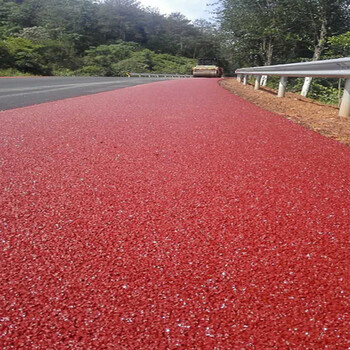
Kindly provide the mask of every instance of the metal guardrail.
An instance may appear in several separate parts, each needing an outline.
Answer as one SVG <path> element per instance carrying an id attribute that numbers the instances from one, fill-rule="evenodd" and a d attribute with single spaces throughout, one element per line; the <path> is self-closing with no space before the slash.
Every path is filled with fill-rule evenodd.
<path id="1" fill-rule="evenodd" d="M 335 59 L 318 61 L 278 65 L 258 67 L 253 67 L 237 69 L 236 72 L 238 81 L 243 82 L 246 86 L 248 75 L 256 76 L 255 85 L 256 90 L 260 88 L 260 76 L 281 76 L 278 92 L 278 97 L 284 97 L 285 95 L 288 77 L 310 77 L 333 78 L 345 78 L 346 80 L 343 96 L 339 111 L 339 116 L 343 116 L 350 117 L 350 57 Z"/>
<path id="2" fill-rule="evenodd" d="M 134 77 L 154 77 L 163 78 L 161 77 L 168 78 L 189 78 L 193 77 L 190 75 L 172 74 L 166 74 L 148 73 L 129 73 L 129 75 L 127 76 Z"/>
<path id="3" fill-rule="evenodd" d="M 244 74 L 263 75 L 295 77 L 313 77 L 336 78 L 350 78 L 350 57 L 345 58 L 318 61 L 277 65 L 258 67 L 243 68 L 235 70 L 237 74 Z"/>

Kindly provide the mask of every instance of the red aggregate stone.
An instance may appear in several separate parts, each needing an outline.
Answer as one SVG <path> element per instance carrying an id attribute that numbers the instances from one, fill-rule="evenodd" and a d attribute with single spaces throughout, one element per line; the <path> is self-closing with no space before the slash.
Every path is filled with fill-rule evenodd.
<path id="1" fill-rule="evenodd" d="M 350 348 L 349 247 L 349 191 L 350 153 L 349 148 L 251 104 L 219 87 L 216 79 L 189 79 L 162 82 L 1 112 L 0 184 L 1 188 L 0 243 L 1 250 L 0 347 L 6 349 L 345 349 Z"/>

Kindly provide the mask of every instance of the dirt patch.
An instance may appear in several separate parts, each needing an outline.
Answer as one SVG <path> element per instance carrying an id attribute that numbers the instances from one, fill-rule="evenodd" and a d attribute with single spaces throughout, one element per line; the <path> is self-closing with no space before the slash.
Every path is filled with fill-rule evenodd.
<path id="1" fill-rule="evenodd" d="M 338 117 L 338 106 L 326 105 L 311 99 L 305 98 L 295 93 L 286 93 L 285 98 L 277 98 L 277 92 L 267 87 L 262 87 L 259 91 L 254 90 L 254 86 L 250 84 L 245 86 L 237 81 L 235 78 L 228 78 L 220 81 L 220 85 L 235 94 L 253 103 L 266 110 L 279 114 L 292 121 L 317 132 L 325 136 L 336 140 L 350 146 L 350 117 Z"/>

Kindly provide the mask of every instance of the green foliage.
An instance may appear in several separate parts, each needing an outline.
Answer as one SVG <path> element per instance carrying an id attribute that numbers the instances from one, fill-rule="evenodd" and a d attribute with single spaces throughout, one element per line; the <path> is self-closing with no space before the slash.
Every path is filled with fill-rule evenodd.
<path id="1" fill-rule="evenodd" d="M 139 61 L 138 62 L 137 58 L 132 57 L 134 58 L 129 58 L 112 65 L 113 72 L 115 76 L 126 76 L 127 73 L 134 72 L 144 72 L 142 73 L 148 72 L 146 67 L 144 63 Z"/>
<path id="2" fill-rule="evenodd" d="M 325 48 L 326 40 L 329 35 L 337 35 L 345 33 L 350 27 L 349 8 L 350 0 L 268 0 L 219 0 L 218 16 L 223 34 L 223 50 L 228 58 L 239 67 L 300 61 L 304 58 L 313 59 L 319 59 Z"/>
<path id="3" fill-rule="evenodd" d="M 34 43 L 28 39 L 22 38 L 9 38 L 4 42 L 13 63 L 13 68 L 14 68 L 25 73 L 30 73 L 40 75 L 46 75 L 51 74 L 50 68 L 43 63 L 42 57 L 39 52 L 42 46 Z"/>
<path id="4" fill-rule="evenodd" d="M 93 72 L 93 75 L 112 76 L 117 75 L 113 67 L 120 61 L 130 58 L 133 52 L 140 49 L 139 45 L 131 42 L 130 43 L 119 41 L 115 44 L 107 45 L 101 45 L 95 48 L 86 51 L 86 54 L 83 60 L 85 67 L 81 70 L 79 72 Z"/>
<path id="5" fill-rule="evenodd" d="M 28 73 L 24 73 L 20 71 L 13 68 L 9 68 L 7 69 L 0 69 L 0 77 L 5 77 L 22 76 L 32 76 L 32 74 Z"/>
<path id="6" fill-rule="evenodd" d="M 102 67 L 94 66 L 85 66 L 75 72 L 77 74 L 75 75 L 84 76 L 105 76 L 105 71 Z"/>
<path id="7" fill-rule="evenodd" d="M 16 24 L 15 19 L 18 16 L 20 7 L 17 3 L 10 1 L 0 0 L 0 38 L 3 38 L 9 35 L 14 32 L 18 31 L 21 27 Z"/>
<path id="8" fill-rule="evenodd" d="M 0 39 L 0 67 L 4 69 L 7 68 L 11 67 L 12 63 L 13 65 L 12 57 L 9 50 L 8 46 L 7 46 L 5 41 L 1 41 Z"/>
<path id="9" fill-rule="evenodd" d="M 59 69 L 54 69 L 52 73 L 53 73 L 54 76 L 74 76 L 76 75 L 75 71 L 73 71 L 69 69 L 61 68 L 57 68 Z"/>
<path id="10" fill-rule="evenodd" d="M 167 64 L 165 59 L 155 59 L 155 54 L 167 54 L 191 58 L 198 57 L 218 57 L 217 29 L 210 23 L 203 21 L 193 23 L 178 12 L 165 16 L 150 8 L 143 8 L 137 0 L 106 0 L 102 1 L 88 0 L 0 0 L 0 37 L 3 41 L 0 45 L 0 68 L 12 68 L 35 74 L 70 74 L 74 72 L 84 74 L 103 75 L 107 76 L 124 74 L 124 70 L 165 71 L 169 72 L 185 70 L 189 71 L 188 66 L 181 68 L 171 60 Z"/>
<path id="11" fill-rule="evenodd" d="M 219 6 L 217 10 L 222 34 L 222 54 L 230 64 L 230 68 L 227 72 L 232 74 L 236 68 L 244 67 L 297 62 L 327 58 L 350 56 L 350 0 L 218 0 Z M 313 79 L 308 97 L 316 98 L 325 103 L 337 103 L 338 97 L 338 90 L 336 84 L 328 79 Z M 288 87 L 300 91 L 303 80 L 289 79 Z M 267 84 L 275 89 L 278 85 L 279 78 L 269 77 Z"/>
<path id="12" fill-rule="evenodd" d="M 139 45 L 132 42 L 128 42 L 118 41 L 117 43 L 109 45 L 101 45 L 95 48 L 86 51 L 84 60 L 85 64 L 89 65 L 96 64 L 100 66 L 109 66 L 113 63 L 130 57 L 133 52 L 140 49 Z"/>
<path id="13" fill-rule="evenodd" d="M 117 44 L 105 45 L 88 51 L 84 60 L 86 65 L 75 72 L 79 75 L 120 76 L 125 76 L 127 72 L 171 73 L 186 74 L 190 74 L 191 68 L 195 65 L 196 60 L 164 54 L 159 54 L 147 49 L 142 50 L 140 46 L 134 43 L 129 43 L 119 42 Z M 105 54 L 103 56 L 101 52 Z"/>
<path id="14" fill-rule="evenodd" d="M 342 96 L 342 91 L 339 92 L 338 85 L 338 79 L 328 79 L 316 78 L 318 79 L 313 79 L 313 81 L 309 92 L 308 97 L 319 101 L 326 104 L 338 105 L 339 101 L 339 96 Z M 299 79 L 301 84 L 304 79 Z"/>
<path id="15" fill-rule="evenodd" d="M 326 104 L 338 105 L 339 94 L 338 86 L 338 79 L 314 78 L 308 96 L 309 98 L 314 99 Z M 304 82 L 304 78 L 297 78 L 295 79 L 289 79 L 287 89 L 289 91 L 300 93 Z M 342 92 L 340 92 L 340 95 L 342 95 Z"/>
<path id="16" fill-rule="evenodd" d="M 159 54 L 153 56 L 154 64 L 154 72 L 159 73 L 167 73 L 186 74 L 190 74 L 192 67 L 196 65 L 196 60 L 187 58 L 174 56 L 166 54 Z"/>
<path id="17" fill-rule="evenodd" d="M 50 39 L 50 32 L 46 29 L 48 28 L 37 26 L 33 26 L 35 27 L 23 28 L 17 36 L 18 37 L 24 38 L 32 41 L 33 42 L 42 42 Z"/>
<path id="18" fill-rule="evenodd" d="M 40 55 L 42 63 L 47 66 L 52 70 L 67 69 L 74 70 L 82 65 L 82 59 L 76 55 L 76 50 L 75 52 L 74 45 L 69 41 L 47 40 L 42 42 L 38 51 Z"/>
<path id="19" fill-rule="evenodd" d="M 309 98 L 314 99 L 326 104 L 338 105 L 339 94 L 342 95 L 342 91 L 339 93 L 338 86 L 338 79 L 328 79 L 318 78 L 313 80 L 308 96 Z M 288 79 L 287 91 L 296 93 L 300 93 L 304 82 L 303 78 Z M 280 79 L 279 77 L 269 76 L 267 86 L 277 91 Z"/>
<path id="20" fill-rule="evenodd" d="M 38 75 L 51 75 L 55 71 L 71 69 L 69 70 L 76 69 L 81 65 L 81 61 L 75 54 L 73 47 L 69 42 L 63 42 L 52 40 L 38 40 L 35 42 L 26 38 L 20 37 L 11 37 L 1 41 L 0 42 L 0 68 L 11 68 L 27 73 Z"/>
<path id="21" fill-rule="evenodd" d="M 340 35 L 329 37 L 328 41 L 329 48 L 327 57 L 345 57 L 350 56 L 350 31 Z"/>
<path id="22" fill-rule="evenodd" d="M 324 86 L 325 85 L 318 84 L 314 82 L 311 87 L 308 97 L 318 100 L 323 103 L 327 104 L 338 105 L 339 101 L 339 92 L 337 88 Z"/>
<path id="23" fill-rule="evenodd" d="M 228 50 L 239 55 L 238 59 L 245 65 L 256 65 L 271 64 L 274 57 L 276 47 L 278 46 L 280 51 L 283 46 L 290 49 L 290 43 L 295 39 L 288 25 L 288 18 L 286 14 L 290 6 L 287 0 L 273 0 L 269 1 L 261 0 L 221 0 L 222 8 L 220 12 L 220 18 L 222 30 L 226 35 L 226 40 L 229 40 Z"/>
<path id="24" fill-rule="evenodd" d="M 125 76 L 127 72 L 142 72 L 169 73 L 190 74 L 191 68 L 196 64 L 196 60 L 165 54 L 159 54 L 147 49 L 142 49 L 140 45 L 136 43 L 119 41 L 117 43 L 109 45 L 103 45 L 87 50 L 83 58 L 76 57 L 74 48 L 69 41 L 63 41 L 38 39 L 37 43 L 22 37 L 10 37 L 3 41 L 0 41 L 0 63 L 2 68 L 14 68 L 25 73 L 50 75 L 50 74 L 67 76 L 74 75 L 111 76 Z"/>

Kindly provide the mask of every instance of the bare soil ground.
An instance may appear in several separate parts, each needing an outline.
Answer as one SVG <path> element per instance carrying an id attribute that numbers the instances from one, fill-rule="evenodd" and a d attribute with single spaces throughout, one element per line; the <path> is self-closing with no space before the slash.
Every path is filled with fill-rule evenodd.
<path id="1" fill-rule="evenodd" d="M 284 98 L 277 98 L 277 92 L 267 87 L 261 87 L 259 91 L 254 90 L 254 86 L 250 84 L 245 86 L 237 81 L 235 78 L 228 78 L 220 81 L 220 85 L 235 94 L 257 105 L 266 110 L 279 114 L 292 121 L 317 132 L 325 136 L 336 140 L 350 146 L 350 118 L 342 117 L 338 117 L 338 106 L 326 105 L 314 100 L 302 97 L 298 94 L 288 92 Z"/>

